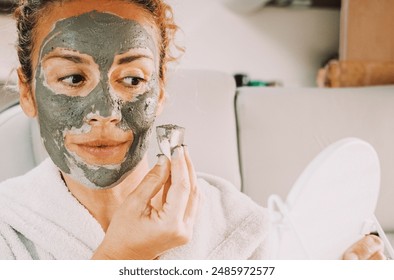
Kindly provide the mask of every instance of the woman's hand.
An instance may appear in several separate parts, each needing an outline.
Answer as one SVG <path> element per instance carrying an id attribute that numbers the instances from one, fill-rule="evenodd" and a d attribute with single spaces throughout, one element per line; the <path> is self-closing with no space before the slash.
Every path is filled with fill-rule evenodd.
<path id="1" fill-rule="evenodd" d="M 187 243 L 191 238 L 199 199 L 199 195 L 196 186 L 196 175 L 186 148 L 182 146 L 175 149 L 170 162 L 165 155 L 159 156 L 158 162 L 146 176 L 139 185 L 126 199 L 113 216 L 103 241 L 93 256 L 93 259 L 155 259 L 167 250 Z M 163 188 L 162 206 L 155 208 L 151 203 L 152 198 Z"/>
<path id="2" fill-rule="evenodd" d="M 382 240 L 378 237 L 374 235 L 367 235 L 357 242 L 350 247 L 343 255 L 343 259 L 348 260 L 385 260 L 386 258 L 384 254 L 384 245 Z"/>

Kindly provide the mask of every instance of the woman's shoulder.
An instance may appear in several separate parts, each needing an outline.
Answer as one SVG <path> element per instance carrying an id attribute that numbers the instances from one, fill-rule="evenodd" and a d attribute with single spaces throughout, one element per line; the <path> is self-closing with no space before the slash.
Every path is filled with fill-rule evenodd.
<path id="1" fill-rule="evenodd" d="M 257 204 L 247 196 L 239 191 L 234 185 L 222 178 L 207 174 L 202 173 L 198 173 L 198 187 L 201 194 L 201 200 L 198 215 L 195 222 L 193 237 L 191 242 L 185 246 L 176 249 L 169 252 L 162 257 L 165 259 L 181 259 L 185 258 L 196 259 L 237 259 L 262 258 L 270 254 L 267 245 L 267 239 L 269 231 L 269 219 L 267 210 Z"/>

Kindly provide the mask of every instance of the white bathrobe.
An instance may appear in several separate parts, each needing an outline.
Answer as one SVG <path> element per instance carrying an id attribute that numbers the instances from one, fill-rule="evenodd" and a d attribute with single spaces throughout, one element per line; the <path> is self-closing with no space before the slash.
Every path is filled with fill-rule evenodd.
<path id="1" fill-rule="evenodd" d="M 0 184 L 0 259 L 89 259 L 103 239 L 105 234 L 99 224 L 86 209 L 68 190 L 61 178 L 58 169 L 50 159 L 46 159 L 43 163 L 25 175 L 7 180 Z M 171 249 L 162 255 L 159 259 L 258 259 L 267 258 L 270 250 L 268 239 L 269 224 L 267 210 L 257 205 L 249 198 L 237 190 L 228 181 L 209 175 L 199 174 L 198 186 L 202 193 L 202 199 L 195 225 L 192 240 L 186 245 Z"/>

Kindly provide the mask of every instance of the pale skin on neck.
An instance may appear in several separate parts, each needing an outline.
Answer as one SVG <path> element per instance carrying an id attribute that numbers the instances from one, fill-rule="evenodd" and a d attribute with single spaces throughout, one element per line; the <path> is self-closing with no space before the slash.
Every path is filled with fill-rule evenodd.
<path id="1" fill-rule="evenodd" d="M 101 226 L 105 232 L 106 231 L 117 208 L 123 203 L 126 198 L 138 185 L 150 169 L 148 165 L 146 154 L 141 161 L 132 172 L 123 181 L 113 188 L 101 190 L 91 189 L 74 180 L 68 175 L 62 172 L 63 177 L 67 186 L 76 199 L 88 210 Z M 133 4 L 122 1 L 88 0 L 77 0 L 63 3 L 61 8 L 62 12 L 58 13 L 52 10 L 46 13 L 46 21 L 40 21 L 32 54 L 33 68 L 35 74 L 39 56 L 38 51 L 44 39 L 55 23 L 59 20 L 95 10 L 116 14 L 122 17 L 137 21 L 144 26 L 147 31 L 154 38 L 159 38 L 157 28 L 151 19 L 144 10 Z M 20 104 L 25 113 L 30 117 L 37 117 L 37 106 L 35 100 L 34 87 L 35 89 L 34 80 L 32 85 L 27 84 L 24 76 L 20 68 L 18 70 L 20 94 Z M 159 115 L 162 109 L 162 104 L 164 100 L 164 90 L 161 89 L 159 104 L 156 115 Z M 152 201 L 153 204 L 161 199 L 160 192 Z M 154 59 L 157 63 L 158 58 Z M 117 2 L 115 6 L 114 2 Z"/>

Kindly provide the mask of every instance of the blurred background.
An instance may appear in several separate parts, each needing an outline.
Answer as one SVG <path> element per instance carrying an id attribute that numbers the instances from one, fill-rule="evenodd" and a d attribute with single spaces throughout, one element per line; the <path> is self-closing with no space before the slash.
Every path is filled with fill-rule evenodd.
<path id="1" fill-rule="evenodd" d="M 167 0 L 173 8 L 176 21 L 181 28 L 177 41 L 187 49 L 177 67 L 221 70 L 230 74 L 239 73 L 247 73 L 252 79 L 272 80 L 279 81 L 286 86 L 315 86 L 316 72 L 323 61 L 337 52 L 339 45 L 339 25 L 340 13 L 338 1 L 333 0 L 325 7 L 309 7 L 308 2 L 289 4 L 283 1 L 269 5 L 263 1 L 255 0 Z M 14 22 L 11 15 L 6 12 L 11 0 L 0 0 L 0 7 L 3 12 L 0 16 L 0 81 L 8 80 L 11 71 L 17 64 L 15 45 L 16 36 Z M 11 79 L 16 79 L 14 74 Z"/>

